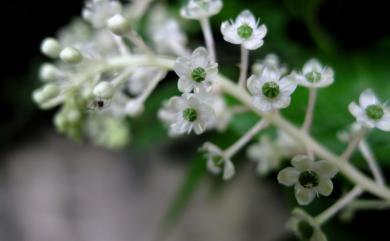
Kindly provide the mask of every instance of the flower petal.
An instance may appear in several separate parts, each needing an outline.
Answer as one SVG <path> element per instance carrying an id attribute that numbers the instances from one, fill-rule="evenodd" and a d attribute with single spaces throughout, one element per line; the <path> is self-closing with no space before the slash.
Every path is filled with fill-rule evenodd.
<path id="1" fill-rule="evenodd" d="M 390 114 L 385 114 L 385 115 L 381 120 L 377 122 L 376 127 L 381 130 L 384 131 L 390 131 Z"/>
<path id="2" fill-rule="evenodd" d="M 261 92 L 262 87 L 262 83 L 260 81 L 257 76 L 253 75 L 252 75 L 248 78 L 247 83 L 247 87 L 249 91 L 252 95 L 259 95 Z"/>
<path id="3" fill-rule="evenodd" d="M 287 77 L 283 77 L 279 82 L 279 86 L 282 93 L 284 95 L 290 96 L 295 90 L 297 88 L 297 84 L 293 77 L 291 76 L 285 76 Z"/>
<path id="4" fill-rule="evenodd" d="M 321 176 L 325 178 L 332 178 L 337 174 L 338 170 L 337 168 L 328 161 L 322 160 L 318 161 L 313 164 L 313 169 Z"/>
<path id="5" fill-rule="evenodd" d="M 224 164 L 224 166 L 223 179 L 226 180 L 230 179 L 234 176 L 235 172 L 235 168 L 233 164 L 230 160 L 226 160 Z"/>
<path id="6" fill-rule="evenodd" d="M 261 25 L 254 31 L 253 36 L 260 39 L 263 39 L 267 33 L 267 31 L 268 31 L 266 26 L 263 24 Z"/>
<path id="7" fill-rule="evenodd" d="M 351 102 L 348 107 L 349 110 L 352 115 L 356 118 L 357 118 L 363 115 L 364 114 L 364 110 L 358 105 L 354 102 Z"/>
<path id="8" fill-rule="evenodd" d="M 221 172 L 221 168 L 215 165 L 213 160 L 212 158 L 208 158 L 207 163 L 207 168 L 211 173 L 215 174 L 219 174 Z"/>
<path id="9" fill-rule="evenodd" d="M 286 186 L 291 186 L 297 183 L 300 172 L 296 169 L 292 167 L 287 167 L 279 172 L 277 178 L 279 183 L 280 183 Z"/>
<path id="10" fill-rule="evenodd" d="M 252 99 L 252 103 L 254 107 L 258 108 L 260 111 L 267 112 L 273 110 L 273 106 L 271 102 L 270 102 L 265 98 L 262 96 L 254 96 Z"/>
<path id="11" fill-rule="evenodd" d="M 379 104 L 379 100 L 378 99 L 375 95 L 373 91 L 370 89 L 366 89 L 368 90 L 363 91 L 360 96 L 359 99 L 360 106 L 364 109 L 368 106 L 370 105 L 374 105 Z"/>
<path id="12" fill-rule="evenodd" d="M 322 71 L 322 66 L 320 62 L 316 59 L 310 59 L 310 60 L 306 62 L 303 68 L 303 73 L 306 74 L 315 71 L 321 73 Z"/>
<path id="13" fill-rule="evenodd" d="M 297 169 L 300 171 L 306 171 L 311 169 L 314 161 L 307 156 L 305 155 L 297 155 L 291 160 L 291 164 Z"/>
<path id="14" fill-rule="evenodd" d="M 242 43 L 242 39 L 238 36 L 236 28 L 227 21 L 226 21 L 221 24 L 221 31 L 223 35 L 224 40 L 233 44 L 240 44 Z"/>
<path id="15" fill-rule="evenodd" d="M 243 41 L 243 45 L 246 49 L 250 50 L 254 50 L 259 48 L 260 47 L 264 44 L 264 41 L 260 38 L 258 38 L 254 36 L 253 36 L 248 40 Z"/>
<path id="16" fill-rule="evenodd" d="M 180 57 L 178 58 L 177 58 L 174 64 L 173 68 L 177 75 L 181 77 L 182 76 L 188 75 L 188 74 L 190 71 L 190 62 L 188 58 L 184 57 Z"/>
<path id="17" fill-rule="evenodd" d="M 256 20 L 254 16 L 251 11 L 247 10 L 243 10 L 237 17 L 235 23 L 239 26 L 241 26 L 243 24 L 247 24 L 253 28 L 256 26 Z"/>
<path id="18" fill-rule="evenodd" d="M 192 52 L 191 61 L 192 69 L 199 67 L 206 68 L 209 62 L 209 56 L 207 50 L 203 47 L 197 47 L 199 48 L 195 49 L 193 53 Z"/>
<path id="19" fill-rule="evenodd" d="M 319 185 L 316 187 L 315 188 L 321 195 L 325 196 L 329 196 L 331 193 L 333 189 L 333 184 L 331 180 L 327 179 L 321 179 Z"/>
<path id="20" fill-rule="evenodd" d="M 178 81 L 178 87 L 179 91 L 186 93 L 187 93 L 191 92 L 193 88 L 193 84 L 191 80 L 190 80 L 186 77 L 180 77 Z"/>
<path id="21" fill-rule="evenodd" d="M 309 188 L 305 188 L 298 184 L 296 184 L 295 187 L 295 196 L 297 200 L 300 205 L 306 205 L 313 201 L 316 195 L 316 191 L 313 189 Z"/>
<path id="22" fill-rule="evenodd" d="M 277 100 L 272 102 L 272 105 L 274 109 L 281 109 L 285 108 L 289 106 L 291 102 L 291 97 L 289 96 L 282 96 L 277 99 Z"/>

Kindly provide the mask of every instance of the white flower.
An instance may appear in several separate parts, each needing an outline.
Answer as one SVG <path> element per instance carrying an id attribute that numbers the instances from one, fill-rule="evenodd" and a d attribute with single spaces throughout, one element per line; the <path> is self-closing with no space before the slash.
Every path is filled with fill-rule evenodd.
<path id="1" fill-rule="evenodd" d="M 187 4 L 181 9 L 180 13 L 183 18 L 192 19 L 198 19 L 207 18 L 216 14 L 219 13 L 222 8 L 223 4 L 221 0 L 189 0 Z"/>
<path id="2" fill-rule="evenodd" d="M 122 10 L 122 6 L 120 2 L 115 0 L 90 0 L 86 2 L 85 7 L 82 12 L 82 15 L 85 20 L 89 22 L 96 28 L 101 28 L 106 27 L 107 20 L 113 16 L 120 13 Z"/>
<path id="3" fill-rule="evenodd" d="M 142 93 L 149 84 L 151 80 L 155 78 L 155 76 L 159 73 L 159 69 L 152 67 L 138 67 L 140 68 L 136 68 L 130 77 L 128 82 L 127 83 L 127 90 L 133 95 L 138 95 Z"/>
<path id="4" fill-rule="evenodd" d="M 322 66 L 320 62 L 316 59 L 312 59 L 305 63 L 305 64 L 301 73 L 294 73 L 295 77 L 300 85 L 311 88 L 319 88 L 326 87 L 330 85 L 334 82 L 334 73 L 332 69 L 327 67 Z"/>
<path id="5" fill-rule="evenodd" d="M 159 111 L 159 118 L 166 122 L 170 127 L 170 135 L 175 136 L 186 133 L 190 133 L 192 130 L 197 134 L 201 134 L 208 128 L 214 124 L 215 120 L 215 114 L 212 108 L 207 104 L 200 100 L 196 95 L 192 94 L 185 94 L 179 97 L 173 97 L 164 105 L 163 109 Z"/>
<path id="6" fill-rule="evenodd" d="M 298 208 L 297 208 L 293 210 L 292 215 L 288 222 L 288 226 L 299 238 L 303 240 L 314 241 L 327 241 L 327 239 L 325 235 L 322 231 L 319 224 L 315 221 L 315 219 L 308 214 L 303 210 Z"/>
<path id="7" fill-rule="evenodd" d="M 294 139 L 288 134 L 284 131 L 283 131 L 279 129 L 277 131 L 277 136 L 275 142 L 275 144 L 279 151 L 283 157 L 291 157 L 295 155 L 304 153 L 306 150 L 305 146 L 298 142 Z"/>
<path id="8" fill-rule="evenodd" d="M 211 143 L 208 142 L 203 145 L 201 149 L 206 152 L 207 160 L 207 167 L 210 172 L 216 175 L 221 173 L 222 171 L 223 175 L 223 179 L 226 180 L 230 179 L 234 176 L 235 172 L 235 168 L 233 164 L 230 159 L 225 157 L 223 151 L 215 145 Z"/>
<path id="9" fill-rule="evenodd" d="M 258 48 L 262 46 L 264 42 L 263 39 L 267 32 L 267 27 L 263 24 L 259 26 L 259 19 L 257 22 L 253 14 L 248 10 L 243 10 L 239 15 L 234 22 L 232 20 L 223 22 L 221 26 L 221 31 L 223 35 L 225 41 L 229 42 L 233 44 L 239 44 L 243 45 L 246 49 L 253 50 Z"/>
<path id="10" fill-rule="evenodd" d="M 280 152 L 277 147 L 273 144 L 268 136 L 263 136 L 258 143 L 251 145 L 247 150 L 247 155 L 249 159 L 257 163 L 257 171 L 260 175 L 264 175 L 277 168 L 279 165 L 282 157 Z"/>
<path id="11" fill-rule="evenodd" d="M 350 103 L 349 110 L 356 119 L 358 123 L 366 127 L 373 128 L 377 128 L 384 131 L 390 131 L 390 111 L 386 108 L 385 103 L 381 103 L 375 95 L 371 89 L 366 89 L 360 96 L 359 101 L 359 105 L 354 102 Z"/>
<path id="12" fill-rule="evenodd" d="M 253 96 L 252 102 L 255 107 L 262 111 L 266 112 L 277 109 L 286 108 L 290 104 L 291 100 L 290 96 L 295 90 L 297 86 L 296 82 L 292 80 L 291 76 L 286 76 L 280 79 L 281 76 L 279 72 L 276 72 L 269 68 L 264 68 L 259 76 L 253 75 L 248 79 L 247 83 L 247 87 L 249 91 Z"/>
<path id="13" fill-rule="evenodd" d="M 187 93 L 193 91 L 198 91 L 203 88 L 209 90 L 218 72 L 218 63 L 211 63 L 209 57 L 208 53 L 206 49 L 202 47 L 198 47 L 192 54 L 191 58 L 183 57 L 179 57 L 176 61 L 173 68 L 179 77 L 178 84 L 178 89 L 182 92 Z"/>
<path id="14" fill-rule="evenodd" d="M 273 54 L 269 54 L 261 61 L 257 61 L 252 67 L 252 73 L 256 75 L 262 74 L 261 73 L 264 68 L 269 68 L 276 72 L 278 72 L 282 75 L 284 75 L 286 74 L 288 70 L 286 66 L 285 65 L 281 65 L 279 59 L 277 55 Z"/>
<path id="15" fill-rule="evenodd" d="M 318 193 L 325 196 L 329 196 L 333 189 L 333 184 L 330 179 L 334 177 L 337 174 L 338 170 L 330 163 L 328 161 L 322 160 L 315 162 L 307 156 L 303 155 L 298 155 L 293 158 L 291 162 L 294 167 L 288 167 L 279 172 L 278 177 L 277 176 L 279 183 L 288 186 L 294 186 L 295 190 L 295 196 L 297 200 L 300 205 L 306 205 L 310 203 L 315 197 Z"/>

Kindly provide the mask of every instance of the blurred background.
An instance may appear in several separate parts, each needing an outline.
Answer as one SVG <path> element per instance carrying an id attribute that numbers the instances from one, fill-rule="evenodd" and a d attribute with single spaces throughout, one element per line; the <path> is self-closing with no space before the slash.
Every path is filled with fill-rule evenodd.
<path id="1" fill-rule="evenodd" d="M 0 92 L 0 240 L 13 241 L 105 241 L 197 240 L 296 240 L 283 229 L 290 211 L 296 204 L 291 191 L 277 185 L 275 172 L 264 178 L 256 177 L 254 163 L 246 162 L 244 152 L 235 159 L 239 165 L 238 175 L 231 182 L 225 183 L 207 173 L 204 162 L 196 149 L 206 140 L 212 140 L 222 146 L 228 146 L 256 121 L 255 116 L 243 115 L 233 119 L 227 132 L 223 134 L 212 133 L 199 137 L 191 136 L 177 140 L 170 140 L 161 124 L 157 121 L 156 112 L 164 96 L 153 97 L 144 116 L 128 122 L 132 130 L 132 144 L 120 151 L 103 150 L 87 142 L 77 143 L 57 133 L 52 124 L 53 111 L 40 111 L 31 100 L 31 91 L 40 85 L 37 74 L 40 63 L 47 61 L 39 52 L 40 41 L 45 37 L 55 35 L 56 31 L 80 13 L 84 1 L 42 1 L 6 1 L 2 3 L 1 25 L 2 33 L 2 70 Z M 385 1 L 321 0 L 225 0 L 223 11 L 212 19 L 222 73 L 234 78 L 238 76 L 239 49 L 223 41 L 219 29 L 220 22 L 235 17 L 244 7 L 249 9 L 265 23 L 269 30 L 264 47 L 250 54 L 252 62 L 272 52 L 278 54 L 283 62 L 292 68 L 300 68 L 307 59 L 314 56 L 335 69 L 336 83 L 329 88 L 320 91 L 315 116 L 313 135 L 335 152 L 341 152 L 345 146 L 337 141 L 335 133 L 349 125 L 353 120 L 347 109 L 349 102 L 356 99 L 361 91 L 370 86 L 384 101 L 390 97 L 390 29 L 388 25 L 388 9 Z M 331 240 L 388 240 L 386 227 L 390 211 L 363 211 L 357 213 L 351 222 L 343 222 L 336 217 L 323 228 Z M 390 136 L 374 130 L 368 139 L 386 176 L 390 177 Z M 316 214 L 336 200 L 350 186 L 340 175 L 335 182 L 336 190 L 330 197 L 317 200 L 306 208 L 311 214 Z M 304 90 L 297 90 L 291 107 L 282 112 L 297 125 L 302 121 L 307 95 Z M 181 20 L 181 24 L 188 33 L 194 46 L 201 44 L 202 38 L 196 22 Z M 165 1 L 175 15 L 185 1 Z M 355 164 L 368 173 L 361 157 L 357 154 L 352 158 Z M 168 92 L 175 85 L 163 85 Z M 147 128 L 151 123 L 155 128 Z"/>

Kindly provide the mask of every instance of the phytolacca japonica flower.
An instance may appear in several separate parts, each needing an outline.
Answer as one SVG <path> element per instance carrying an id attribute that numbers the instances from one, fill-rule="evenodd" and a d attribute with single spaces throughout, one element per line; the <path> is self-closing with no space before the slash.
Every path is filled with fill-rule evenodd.
<path id="1" fill-rule="evenodd" d="M 207 18 L 216 14 L 219 13 L 222 8 L 223 4 L 221 0 L 189 0 L 187 4 L 181 9 L 180 13 L 183 18 L 192 19 L 198 19 Z"/>
<path id="2" fill-rule="evenodd" d="M 296 79 L 300 85 L 311 88 L 319 88 L 326 87 L 330 85 L 334 82 L 334 74 L 332 69 L 327 67 L 322 66 L 320 62 L 316 59 L 312 59 L 305 63 L 305 64 L 301 73 L 297 74 L 294 74 Z"/>
<path id="3" fill-rule="evenodd" d="M 262 111 L 266 112 L 277 109 L 286 108 L 290 104 L 291 100 L 291 94 L 296 90 L 297 84 L 290 76 L 286 76 L 280 79 L 281 76 L 279 72 L 271 70 L 270 68 L 264 68 L 260 74 L 261 75 L 253 75 L 249 78 L 247 83 L 247 87 L 249 91 L 253 96 L 252 102 L 255 107 Z"/>
<path id="4" fill-rule="evenodd" d="M 315 219 L 304 211 L 304 210 L 298 208 L 293 210 L 292 215 L 288 222 L 288 226 L 301 240 L 314 241 L 327 241 L 327 239 L 325 235 L 322 231 L 319 224 L 317 223 Z"/>
<path id="5" fill-rule="evenodd" d="M 294 186 L 295 190 L 295 196 L 297 200 L 300 205 L 306 205 L 310 203 L 315 197 L 318 193 L 322 195 L 326 196 L 330 195 L 333 189 L 333 184 L 330 179 L 334 177 L 337 174 L 338 170 L 330 163 L 328 161 L 322 160 L 316 162 L 311 159 L 307 156 L 303 155 L 298 155 L 293 158 L 291 162 L 294 167 L 288 167 L 279 172 L 278 177 L 277 176 L 279 183 L 288 186 Z"/>
<path id="6" fill-rule="evenodd" d="M 182 92 L 187 93 L 193 91 L 198 91 L 202 88 L 206 90 L 210 88 L 218 72 L 218 64 L 210 62 L 209 55 L 206 49 L 202 47 L 198 47 L 200 48 L 195 49 L 190 58 L 185 57 L 181 57 L 177 58 L 173 68 L 179 77 L 178 85 L 178 89 Z"/>
<path id="7" fill-rule="evenodd" d="M 204 132 L 207 128 L 214 125 L 216 117 L 214 111 L 208 104 L 204 102 L 194 94 L 184 94 L 180 97 L 176 96 L 171 98 L 164 106 L 159 112 L 159 117 L 170 126 L 170 135 L 175 136 L 186 133 L 189 133 L 193 130 L 196 134 L 200 134 Z"/>
<path id="8" fill-rule="evenodd" d="M 235 173 L 235 168 L 233 164 L 230 159 L 225 157 L 223 152 L 220 148 L 215 145 L 211 143 L 208 142 L 203 145 L 201 149 L 206 152 L 207 162 L 207 167 L 209 171 L 216 175 L 221 173 L 222 171 L 222 176 L 224 180 L 228 180 L 228 179 L 232 178 Z"/>
<path id="9" fill-rule="evenodd" d="M 381 130 L 386 131 L 390 131 L 390 115 L 389 111 L 386 107 L 385 104 L 380 102 L 371 89 L 367 89 L 360 96 L 359 101 L 359 105 L 353 102 L 349 105 L 349 110 L 356 119 L 358 123 L 366 127 L 373 128 L 375 127 Z"/>
<path id="10" fill-rule="evenodd" d="M 263 24 L 259 26 L 259 21 L 256 20 L 252 13 L 248 10 L 244 10 L 238 16 L 235 21 L 226 21 L 222 23 L 221 27 L 221 31 L 225 40 L 226 41 L 235 44 L 239 44 L 243 45 L 245 49 L 253 50 L 258 48 L 262 46 L 264 42 L 263 39 L 267 32 L 267 27 Z"/>

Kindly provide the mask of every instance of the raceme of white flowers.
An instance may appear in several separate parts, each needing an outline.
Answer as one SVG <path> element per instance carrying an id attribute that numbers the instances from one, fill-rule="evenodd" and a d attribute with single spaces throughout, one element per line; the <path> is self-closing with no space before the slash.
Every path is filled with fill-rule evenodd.
<path id="1" fill-rule="evenodd" d="M 296 199 L 299 205 L 307 205 L 320 195 L 329 196 L 333 189 L 332 179 L 338 171 L 352 180 L 357 185 L 364 184 L 372 179 L 362 177 L 347 160 L 364 137 L 361 131 L 373 128 L 390 132 L 390 112 L 385 102 L 381 102 L 371 89 L 363 91 L 358 103 L 352 102 L 348 109 L 356 119 L 352 133 L 339 135 L 348 145 L 345 152 L 336 161 L 330 157 L 338 155 L 326 155 L 327 149 L 316 143 L 308 136 L 312 123 L 313 109 L 308 108 L 301 130 L 291 126 L 284 126 L 283 121 L 275 122 L 274 118 L 282 118 L 279 110 L 289 107 L 297 88 L 308 88 L 311 94 L 318 89 L 330 86 L 335 80 L 333 69 L 323 65 L 314 58 L 304 64 L 302 70 L 289 70 L 285 64 L 281 64 L 276 54 L 268 54 L 262 59 L 256 59 L 251 67 L 245 62 L 249 57 L 247 50 L 257 50 L 263 45 L 268 29 L 248 10 L 243 10 L 235 19 L 221 23 L 220 31 L 224 40 L 241 46 L 240 80 L 238 85 L 219 74 L 213 35 L 207 20 L 221 11 L 224 3 L 220 0 L 188 0 L 179 12 L 183 18 L 200 20 L 205 43 L 192 50 L 188 45 L 189 40 L 179 22 L 162 3 L 149 0 L 135 0 L 125 4 L 115 0 L 87 0 L 81 16 L 59 31 L 57 37 L 47 37 L 42 41 L 41 52 L 53 61 L 42 64 L 39 74 L 43 85 L 32 93 L 33 100 L 43 109 L 59 108 L 54 118 L 54 123 L 58 131 L 78 140 L 87 138 L 96 144 L 109 148 L 123 148 L 131 139 L 131 127 L 128 118 L 135 118 L 149 108 L 147 101 L 163 81 L 169 81 L 164 77 L 172 70 L 177 76 L 173 83 L 180 93 L 165 100 L 157 114 L 170 136 L 175 137 L 193 133 L 199 135 L 210 130 L 224 131 L 230 127 L 232 118 L 240 118 L 239 113 L 252 112 L 268 118 L 262 119 L 227 148 L 223 149 L 208 141 L 200 149 L 204 152 L 207 169 L 213 174 L 227 180 L 233 179 L 236 172 L 234 156 L 248 145 L 246 156 L 255 163 L 257 172 L 262 176 L 279 171 L 277 179 L 281 184 L 294 187 Z M 317 219 L 298 209 L 293 212 L 289 227 L 302 238 L 313 241 L 326 239 Z M 373 182 L 363 186 L 379 197 L 384 197 L 387 188 Z M 330 218 L 329 212 L 343 208 L 340 203 L 331 206 L 321 222 Z M 146 32 L 139 35 L 140 22 L 146 22 Z M 276 129 L 276 135 L 262 132 L 271 126 Z M 234 97 L 239 104 L 228 103 L 226 95 Z M 286 160 L 291 160 L 292 166 L 280 170 Z M 310 94 L 307 106 L 313 106 L 315 100 Z M 369 167 L 375 167 L 375 161 L 370 153 Z M 376 170 L 375 179 L 380 174 Z"/>

